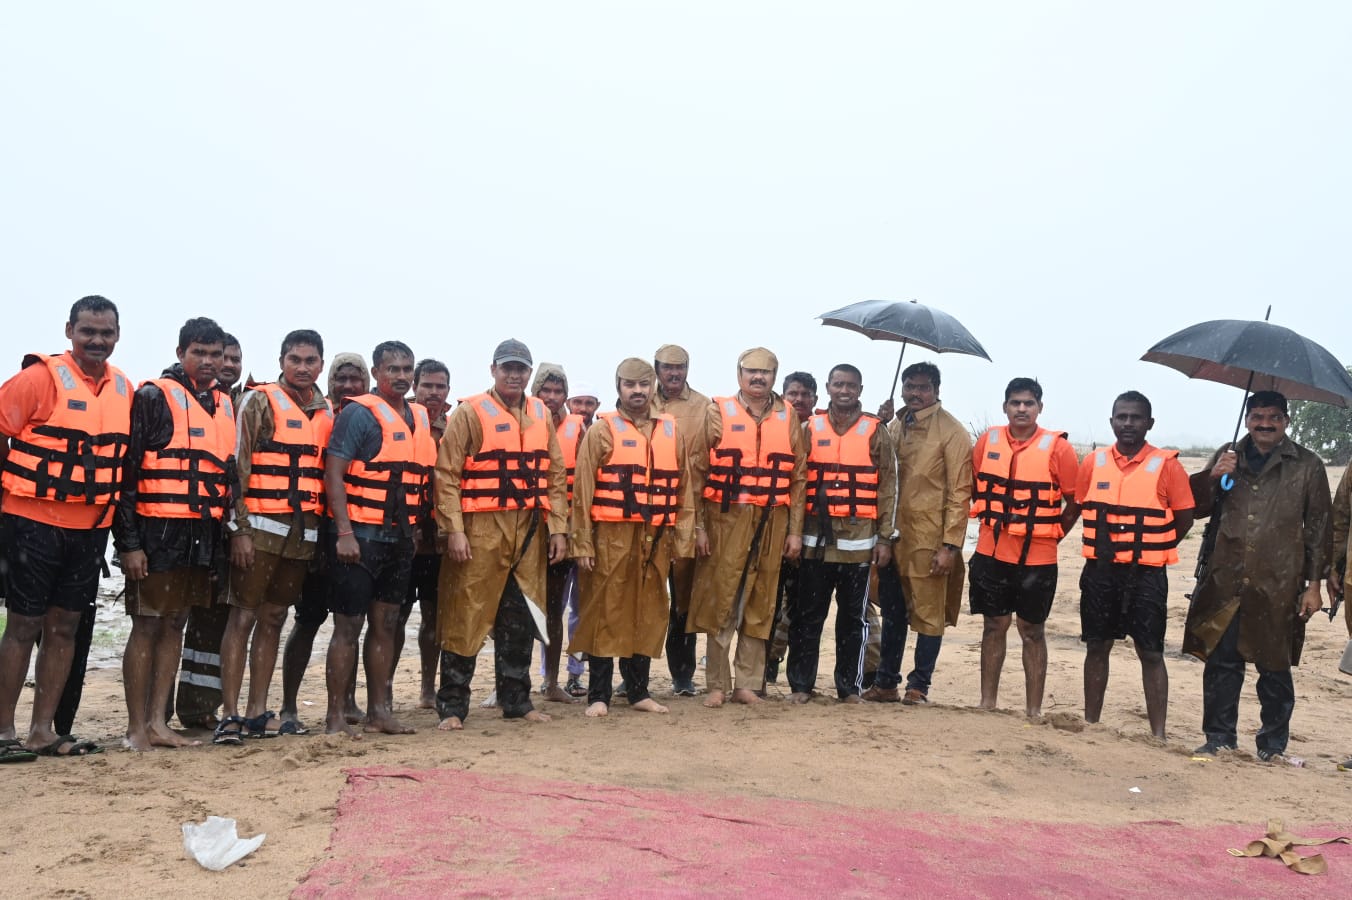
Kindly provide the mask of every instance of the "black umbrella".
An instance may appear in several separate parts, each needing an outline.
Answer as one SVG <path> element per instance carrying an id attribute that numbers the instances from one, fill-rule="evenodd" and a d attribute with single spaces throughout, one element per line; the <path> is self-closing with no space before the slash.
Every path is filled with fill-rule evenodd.
<path id="1" fill-rule="evenodd" d="M 1266 321 L 1234 320 L 1214 320 L 1195 325 L 1173 334 L 1152 347 L 1140 358 L 1179 370 L 1187 376 L 1244 388 L 1246 401 L 1250 391 L 1275 390 L 1292 399 L 1310 400 L 1344 408 L 1352 407 L 1352 377 L 1338 359 L 1318 344 L 1289 329 Z M 1244 414 L 1243 402 L 1232 442 L 1237 441 Z"/>
<path id="2" fill-rule="evenodd" d="M 898 341 L 903 344 L 890 396 L 895 394 L 906 344 L 916 344 L 938 353 L 956 352 L 980 357 L 990 361 L 990 357 L 981 345 L 961 323 L 948 314 L 914 301 L 864 300 L 819 316 L 823 324 L 845 328 L 862 333 L 871 339 Z"/>

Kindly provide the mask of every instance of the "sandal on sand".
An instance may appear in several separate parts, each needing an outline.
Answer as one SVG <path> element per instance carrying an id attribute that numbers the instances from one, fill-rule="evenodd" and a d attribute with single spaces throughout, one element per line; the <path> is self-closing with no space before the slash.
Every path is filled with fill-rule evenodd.
<path id="1" fill-rule="evenodd" d="M 279 735 L 304 735 L 309 734 L 309 729 L 296 720 L 284 720 L 276 733 Z"/>
<path id="2" fill-rule="evenodd" d="M 241 745 L 246 721 L 241 716 L 229 716 L 219 723 L 214 732 L 212 743 L 216 745 L 229 745 L 236 746 Z"/>
<path id="3" fill-rule="evenodd" d="M 274 738 L 281 735 L 281 720 L 274 711 L 266 711 L 258 716 L 251 719 L 244 719 L 244 726 L 250 738 Z M 279 726 L 270 730 L 266 727 L 270 721 L 277 721 Z"/>
<path id="4" fill-rule="evenodd" d="M 37 754 L 23 747 L 20 741 L 12 739 L 0 740 L 0 764 L 27 762 L 37 761 Z"/>
<path id="5" fill-rule="evenodd" d="M 91 755 L 103 752 L 103 748 L 91 741 L 83 741 L 67 733 L 67 735 L 59 736 L 55 742 L 40 748 L 33 748 L 32 752 L 40 756 L 59 757 L 82 756 Z"/>

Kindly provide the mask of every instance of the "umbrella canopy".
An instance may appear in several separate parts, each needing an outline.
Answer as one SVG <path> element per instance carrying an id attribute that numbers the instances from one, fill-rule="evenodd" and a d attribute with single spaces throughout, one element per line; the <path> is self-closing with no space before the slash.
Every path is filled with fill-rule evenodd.
<path id="1" fill-rule="evenodd" d="M 972 334 L 956 319 L 948 314 L 914 301 L 865 300 L 818 316 L 823 325 L 840 327 L 862 333 L 871 339 L 897 341 L 903 344 L 892 389 L 894 395 L 906 344 L 916 344 L 938 353 L 953 352 L 976 356 L 990 361 L 989 355 Z"/>
<path id="2" fill-rule="evenodd" d="M 1140 358 L 1176 369 L 1189 377 L 1221 383 L 1252 391 L 1275 390 L 1292 399 L 1311 400 L 1345 408 L 1352 407 L 1352 378 L 1339 360 L 1318 344 L 1287 328 L 1264 321 L 1236 320 L 1214 320 L 1195 325 L 1173 334 L 1152 347 Z"/>

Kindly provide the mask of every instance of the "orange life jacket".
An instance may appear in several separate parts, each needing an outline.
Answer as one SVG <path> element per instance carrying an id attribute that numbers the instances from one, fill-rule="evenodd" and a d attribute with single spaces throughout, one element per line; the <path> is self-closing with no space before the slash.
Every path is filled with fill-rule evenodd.
<path id="1" fill-rule="evenodd" d="M 806 508 L 808 515 L 821 516 L 825 505 L 825 514 L 834 518 L 877 518 L 878 471 L 871 456 L 871 445 L 879 420 L 870 414 L 861 414 L 859 421 L 842 435 L 837 434 L 826 414 L 815 414 L 809 420 L 807 436 L 811 444 L 807 460 L 807 489 Z"/>
<path id="2" fill-rule="evenodd" d="M 571 503 L 574 483 L 577 451 L 585 428 L 584 418 L 580 415 L 568 414 L 559 424 L 556 434 L 565 465 L 568 498 Z"/>
<path id="3" fill-rule="evenodd" d="M 40 363 L 46 366 L 55 386 L 56 398 L 50 417 L 40 425 L 30 421 L 9 442 L 9 452 L 3 468 L 2 484 L 7 493 L 57 502 L 112 505 L 120 494 L 122 468 L 129 441 L 132 389 L 124 373 L 108 365 L 109 382 L 101 394 L 94 394 L 79 371 L 74 371 L 66 357 L 33 354 L 25 358 L 25 365 Z"/>
<path id="4" fill-rule="evenodd" d="M 328 443 L 334 420 L 332 409 L 325 399 L 326 409 L 316 411 L 312 419 L 298 406 L 279 384 L 256 384 L 252 389 L 267 399 L 273 415 L 273 436 L 268 440 L 255 442 L 250 461 L 250 473 L 245 492 L 245 504 L 250 513 L 276 515 L 303 512 L 319 512 L 323 497 L 323 452 Z"/>
<path id="5" fill-rule="evenodd" d="M 217 388 L 215 410 L 212 415 L 174 378 L 160 378 L 149 381 L 163 392 L 173 420 L 173 433 L 167 447 L 157 451 L 147 451 L 142 459 L 137 490 L 136 511 L 138 515 L 155 518 L 221 518 L 230 501 L 227 473 L 232 468 L 236 437 L 233 405 L 228 394 Z"/>
<path id="6" fill-rule="evenodd" d="M 975 477 L 976 484 L 969 515 L 994 528 L 997 538 L 1002 529 L 1013 535 L 1023 535 L 1029 538 L 1061 538 L 1064 533 L 1060 523 L 1062 495 L 1059 485 L 1053 483 L 1050 471 L 1051 451 L 1056 439 L 1066 435 L 1041 428 L 1016 452 L 1011 449 L 1007 426 L 991 427 L 980 440 L 981 462 Z"/>
<path id="7" fill-rule="evenodd" d="M 487 392 L 464 400 L 477 415 L 481 426 L 482 439 L 479 451 L 465 460 L 461 482 L 461 505 L 463 513 L 525 509 L 549 509 L 548 482 L 550 464 L 549 437 L 552 421 L 542 401 L 537 398 L 525 398 L 525 412 L 533 421 L 523 432 L 515 416 L 499 405 Z"/>
<path id="8" fill-rule="evenodd" d="M 414 426 L 410 435 L 407 421 L 377 394 L 367 393 L 348 398 L 372 412 L 382 431 L 381 448 L 370 461 L 352 459 L 343 478 L 347 496 L 347 510 L 350 521 L 373 525 L 397 525 L 408 534 L 415 523 L 427 480 L 436 460 L 436 447 L 431 434 L 430 421 L 426 408 L 415 402 L 406 402 L 413 414 Z"/>
<path id="9" fill-rule="evenodd" d="M 680 473 L 678 463 L 675 418 L 666 414 L 655 415 L 651 441 L 616 411 L 597 414 L 609 424 L 613 437 L 613 446 L 609 459 L 598 467 L 591 517 L 594 521 L 615 522 L 644 522 L 657 526 L 675 525 L 679 504 Z"/>
<path id="10" fill-rule="evenodd" d="M 1096 450 L 1089 490 L 1082 502 L 1083 528 L 1083 555 L 1087 558 L 1120 563 L 1135 563 L 1159 567 L 1178 562 L 1177 541 L 1173 512 L 1159 501 L 1158 485 L 1165 463 L 1178 456 L 1178 451 L 1157 449 L 1128 473 L 1122 472 L 1108 450 Z"/>
<path id="11" fill-rule="evenodd" d="M 733 503 L 761 506 L 788 506 L 791 478 L 795 462 L 789 427 L 787 409 L 772 410 L 758 423 L 735 397 L 714 398 L 722 420 L 722 433 L 719 445 L 710 449 L 709 470 L 703 493 L 705 499 L 719 502 L 724 512 Z"/>

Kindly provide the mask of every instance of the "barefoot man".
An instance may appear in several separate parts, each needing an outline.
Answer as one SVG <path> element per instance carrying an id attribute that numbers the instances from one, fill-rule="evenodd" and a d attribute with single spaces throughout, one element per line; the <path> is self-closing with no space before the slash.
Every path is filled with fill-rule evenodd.
<path id="1" fill-rule="evenodd" d="M 1057 578 L 1057 546 L 1066 531 L 1063 516 L 1073 523 L 1073 512 L 1063 510 L 1062 500 L 1073 500 L 1079 461 L 1063 433 L 1050 431 L 1038 425 L 1043 393 L 1041 385 L 1033 378 L 1015 378 L 1007 385 L 1003 407 L 1009 425 L 990 428 L 973 446 L 975 484 L 970 514 L 981 521 L 977 548 L 969 566 L 971 612 L 984 617 L 980 659 L 981 709 L 996 709 L 999 683 L 1005 658 L 1008 628 L 1016 616 L 1021 643 L 1026 692 L 1026 716 L 1040 717 L 1047 667 L 1045 624 L 1053 603 Z"/>
<path id="2" fill-rule="evenodd" d="M 636 711 L 667 713 L 668 709 L 650 697 L 648 688 L 651 659 L 662 653 L 669 613 L 665 581 L 676 546 L 693 545 L 693 500 L 684 447 L 674 417 L 649 411 L 657 374 L 645 360 L 625 359 L 616 370 L 617 411 L 600 413 L 579 449 L 573 500 L 571 550 L 579 566 L 580 620 L 569 652 L 589 654 L 588 717 L 607 716 L 612 692 L 614 657 L 619 657 L 628 703 Z"/>
<path id="3" fill-rule="evenodd" d="M 707 634 L 707 708 L 721 707 L 730 694 L 733 702 L 757 703 L 764 684 L 766 641 L 771 634 L 781 560 L 796 560 L 801 556 L 805 492 L 805 439 L 796 414 L 772 389 L 779 361 L 765 348 L 753 348 L 740 355 L 737 368 L 739 391 L 735 396 L 716 398 L 707 408 L 703 451 L 691 463 L 703 488 L 703 503 L 697 505 L 695 534 L 697 560 L 687 629 Z M 738 638 L 734 663 L 729 661 L 734 635 Z"/>
<path id="4" fill-rule="evenodd" d="M 240 492 L 233 473 L 236 432 L 232 402 L 216 381 L 223 360 L 224 332 L 213 319 L 190 319 L 178 333 L 177 363 L 137 389 L 132 404 L 130 442 L 121 495 L 114 520 L 114 540 L 126 578 L 126 605 L 133 622 L 122 664 L 128 714 L 126 747 L 137 751 L 195 744 L 167 728 L 166 707 L 179 667 L 184 628 L 190 608 L 211 604 L 213 574 L 221 569 L 226 553 L 222 519 L 231 498 Z"/>
<path id="5" fill-rule="evenodd" d="M 533 637 L 543 635 L 547 563 L 560 561 L 567 555 L 567 498 L 565 466 L 551 417 L 540 399 L 526 396 L 533 360 L 528 347 L 511 338 L 497 346 L 489 369 L 495 385 L 488 391 L 463 400 L 451 415 L 438 451 L 435 480 L 436 515 L 439 529 L 447 534 L 448 565 L 443 565 L 438 630 L 442 648 L 441 681 L 436 700 L 441 730 L 461 730 L 466 717 L 477 656 L 489 634 L 493 634 L 497 701 L 505 717 L 545 722 L 550 717 L 534 709 L 530 699 L 530 668 Z"/>
<path id="6" fill-rule="evenodd" d="M 107 362 L 120 336 L 117 306 L 102 296 L 88 296 L 73 304 L 65 331 L 72 349 L 60 355 L 29 354 L 20 372 L 0 387 L 0 461 L 3 465 L 4 514 L 0 519 L 0 563 L 8 584 L 8 615 L 0 648 L 0 758 L 33 757 L 21 750 L 14 717 L 35 642 L 41 636 L 31 721 L 25 743 L 30 750 L 47 755 L 83 755 L 100 750 L 94 743 L 78 740 L 57 725 L 63 688 L 74 671 L 75 697 L 83 683 L 87 645 L 82 656 L 78 636 L 83 617 L 94 604 L 111 521 L 111 508 L 117 499 L 129 436 L 132 389 L 125 374 Z"/>
<path id="7" fill-rule="evenodd" d="M 413 381 L 414 353 L 400 341 L 385 341 L 373 350 L 372 363 L 375 391 L 353 397 L 336 418 L 328 448 L 324 484 L 334 533 L 327 538 L 330 607 L 334 615 L 334 627 L 326 662 L 328 697 L 326 732 L 354 734 L 345 717 L 346 702 L 356 671 L 357 644 L 364 620 L 370 620 L 363 654 L 367 686 L 366 732 L 409 734 L 416 730 L 393 717 L 390 677 L 401 605 L 407 594 L 414 553 L 413 533 L 419 506 L 436 453 L 427 408 L 405 399 Z"/>

